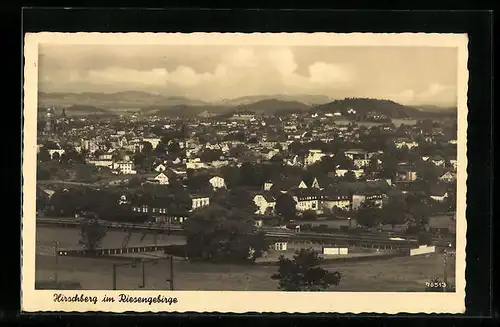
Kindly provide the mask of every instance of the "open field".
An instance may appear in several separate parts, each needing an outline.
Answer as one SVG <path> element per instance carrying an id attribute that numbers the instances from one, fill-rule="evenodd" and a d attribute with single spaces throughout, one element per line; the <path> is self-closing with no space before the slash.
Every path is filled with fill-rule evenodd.
<path id="1" fill-rule="evenodd" d="M 337 270 L 344 276 L 337 291 L 424 291 L 426 282 L 435 277 L 443 278 L 443 258 L 440 253 L 424 256 L 394 258 L 375 261 L 351 262 L 324 265 L 325 268 Z M 178 290 L 276 291 L 278 283 L 269 277 L 276 271 L 276 266 L 253 266 L 219 265 L 207 263 L 191 263 L 180 259 L 174 263 L 174 288 Z M 112 289 L 112 262 L 124 262 L 125 258 L 116 259 L 106 258 L 98 259 L 67 257 L 60 257 L 58 264 L 58 277 L 60 281 L 68 281 L 79 282 L 84 289 Z M 36 281 L 53 281 L 56 264 L 52 244 L 54 240 L 60 241 L 60 248 L 78 248 L 79 231 L 75 229 L 65 229 L 37 227 Z M 146 264 L 146 289 L 167 289 L 169 275 L 168 262 L 161 261 L 156 265 Z M 141 269 L 120 267 L 118 271 L 117 284 L 118 289 L 137 289 L 141 282 Z M 119 247 L 126 233 L 117 231 L 109 232 L 103 242 L 104 246 Z M 164 236 L 158 236 L 158 244 L 181 244 L 185 242 L 182 236 Z M 134 233 L 130 241 L 130 245 L 151 244 L 155 241 L 152 235 L 147 235 L 141 244 L 141 233 Z M 455 262 L 450 258 L 448 269 L 449 282 L 454 282 Z"/>
<path id="2" fill-rule="evenodd" d="M 325 264 L 325 268 L 339 271 L 343 277 L 340 285 L 335 290 L 342 291 L 382 291 L 386 292 L 409 291 L 424 291 L 426 281 L 438 276 L 442 281 L 443 265 L 442 255 L 435 254 L 427 256 L 395 258 L 382 261 L 345 263 L 341 264 Z M 276 266 L 251 266 L 219 265 L 206 263 L 193 263 L 179 260 L 174 263 L 174 290 L 239 291 L 249 290 L 254 291 L 277 291 L 277 282 L 269 278 L 276 270 Z M 91 289 L 108 290 L 112 288 L 112 262 L 119 262 L 124 263 L 123 259 L 119 260 L 107 259 L 92 259 L 68 257 L 60 257 L 58 267 L 58 275 L 59 281 L 68 281 L 79 282 L 83 289 Z M 161 261 L 156 265 L 146 263 L 146 289 L 169 289 L 166 281 L 169 277 L 168 261 Z M 141 267 L 133 268 L 121 267 L 117 269 L 117 289 L 137 289 L 141 282 Z M 53 281 L 55 268 L 55 257 L 36 255 L 36 281 Z M 450 262 L 448 275 L 450 282 L 454 283 L 454 262 Z"/>

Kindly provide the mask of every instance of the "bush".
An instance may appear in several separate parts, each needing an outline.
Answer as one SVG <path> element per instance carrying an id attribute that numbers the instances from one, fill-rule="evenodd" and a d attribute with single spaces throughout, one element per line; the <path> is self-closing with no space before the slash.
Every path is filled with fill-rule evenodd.
<path id="1" fill-rule="evenodd" d="M 420 232 L 417 239 L 419 245 L 431 245 L 432 243 L 432 236 L 429 234 L 424 232 Z"/>
<path id="2" fill-rule="evenodd" d="M 165 254 L 180 257 L 186 257 L 187 253 L 187 246 L 183 244 L 184 245 L 169 245 L 165 247 L 164 252 Z"/>
<path id="3" fill-rule="evenodd" d="M 308 210 L 302 213 L 302 219 L 307 221 L 310 220 L 315 220 L 317 219 L 317 215 L 315 211 L 311 210 Z"/>

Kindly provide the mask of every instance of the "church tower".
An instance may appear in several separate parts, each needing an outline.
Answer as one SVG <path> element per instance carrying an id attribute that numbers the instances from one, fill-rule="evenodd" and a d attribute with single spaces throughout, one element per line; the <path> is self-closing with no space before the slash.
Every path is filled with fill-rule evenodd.
<path id="1" fill-rule="evenodd" d="M 49 134 L 50 133 L 52 133 L 53 129 L 53 113 L 52 108 L 47 108 L 45 115 L 45 132 Z"/>

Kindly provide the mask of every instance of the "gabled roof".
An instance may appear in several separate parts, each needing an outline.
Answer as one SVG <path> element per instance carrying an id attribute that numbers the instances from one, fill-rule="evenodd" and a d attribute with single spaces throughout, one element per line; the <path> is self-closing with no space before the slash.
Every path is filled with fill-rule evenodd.
<path id="1" fill-rule="evenodd" d="M 164 177 L 163 176 L 168 178 L 168 176 L 163 172 L 158 173 L 154 178 L 155 178 L 155 179 L 160 177 Z"/>
<path id="2" fill-rule="evenodd" d="M 388 190 L 390 187 L 386 180 L 378 180 L 376 181 L 370 181 L 344 182 L 339 184 L 339 189 L 346 190 L 350 193 L 363 194 L 379 194 L 383 192 Z"/>
<path id="3" fill-rule="evenodd" d="M 410 143 L 414 141 L 409 138 L 405 137 L 402 137 L 400 138 L 395 139 L 395 142 L 401 142 Z"/>
<path id="4" fill-rule="evenodd" d="M 313 188 L 307 188 L 305 189 L 295 189 L 290 192 L 292 196 L 295 196 L 300 199 L 302 198 L 311 197 L 318 197 L 322 195 L 322 193 L 320 190 Z"/>
<path id="5" fill-rule="evenodd" d="M 294 177 L 290 177 L 292 178 L 287 178 L 276 180 L 271 188 L 271 189 L 278 190 L 288 191 L 295 188 L 298 188 L 301 183 L 303 180 L 300 178 Z"/>
<path id="6" fill-rule="evenodd" d="M 344 152 L 347 153 L 367 153 L 367 151 L 362 149 L 357 149 L 353 148 L 355 149 L 348 149 Z"/>
<path id="7" fill-rule="evenodd" d="M 327 199 L 329 199 L 341 197 L 349 197 L 349 193 L 347 189 L 345 188 L 340 188 L 337 186 L 330 186 L 323 191 L 323 196 Z"/>
<path id="8" fill-rule="evenodd" d="M 336 178 L 327 176 L 323 176 L 321 177 L 317 177 L 316 180 L 318 183 L 320 188 L 327 188 L 335 184 L 336 184 L 337 180 Z M 314 183 L 314 180 L 313 181 Z"/>
<path id="9" fill-rule="evenodd" d="M 431 160 L 435 161 L 444 160 L 444 158 L 440 155 L 436 155 L 432 157 Z"/>
<path id="10" fill-rule="evenodd" d="M 263 197 L 268 203 L 271 202 L 275 202 L 276 200 L 276 199 L 272 192 L 268 191 L 264 191 L 266 192 L 261 192 L 255 195 L 259 195 Z"/>

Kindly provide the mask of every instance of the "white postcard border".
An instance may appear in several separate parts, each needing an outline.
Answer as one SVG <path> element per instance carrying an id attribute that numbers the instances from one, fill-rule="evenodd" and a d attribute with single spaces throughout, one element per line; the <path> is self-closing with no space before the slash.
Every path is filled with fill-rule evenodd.
<path id="1" fill-rule="evenodd" d="M 71 312 L 226 312 L 237 313 L 254 312 L 317 313 L 460 313 L 465 311 L 466 210 L 467 160 L 466 150 L 467 130 L 468 39 L 466 34 L 436 34 L 414 33 L 388 34 L 360 33 L 337 34 L 325 33 L 201 33 L 184 34 L 180 33 L 62 33 L 43 32 L 25 35 L 23 165 L 22 253 L 21 307 L 23 312 L 46 312 L 50 311 Z M 458 103 L 458 139 L 456 255 L 456 293 L 436 293 L 430 292 L 412 293 L 364 292 L 253 292 L 205 291 L 92 291 L 88 290 L 68 291 L 35 290 L 35 235 L 36 197 L 35 193 L 36 175 L 36 132 L 38 80 L 38 47 L 40 43 L 61 44 L 150 44 L 195 45 L 208 44 L 276 45 L 395 46 L 407 46 L 456 47 L 458 51 L 458 85 L 457 89 Z M 170 305 L 163 303 L 104 303 L 100 300 L 104 295 L 117 297 L 121 293 L 133 296 L 176 297 L 178 302 Z M 55 292 L 69 296 L 82 294 L 100 299 L 97 303 L 53 302 Z"/>

